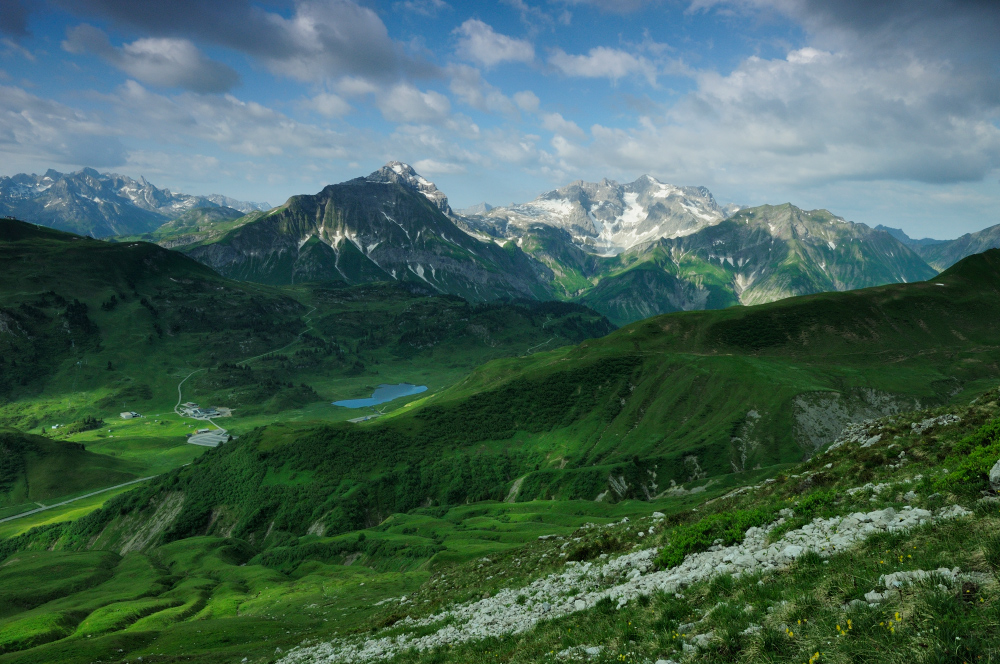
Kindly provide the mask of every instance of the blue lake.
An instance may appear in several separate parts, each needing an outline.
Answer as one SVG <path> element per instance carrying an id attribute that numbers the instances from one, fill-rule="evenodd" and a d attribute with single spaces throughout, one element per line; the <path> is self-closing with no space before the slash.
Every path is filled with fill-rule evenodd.
<path id="1" fill-rule="evenodd" d="M 408 396 L 421 393 L 427 390 L 427 386 L 415 385 L 407 383 L 393 385 L 383 384 L 376 388 L 370 398 L 345 400 L 333 402 L 333 405 L 341 406 L 349 408 L 358 408 L 375 406 L 401 397 Z"/>

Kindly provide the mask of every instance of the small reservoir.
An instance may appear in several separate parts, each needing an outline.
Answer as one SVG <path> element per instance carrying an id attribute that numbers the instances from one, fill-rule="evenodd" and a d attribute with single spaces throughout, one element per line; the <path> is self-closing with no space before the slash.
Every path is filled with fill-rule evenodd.
<path id="1" fill-rule="evenodd" d="M 394 384 L 396 385 L 383 384 L 376 388 L 370 398 L 344 400 L 333 402 L 334 405 L 352 408 L 372 407 L 401 397 L 415 395 L 423 392 L 427 390 L 427 386 L 417 385 L 406 383 Z"/>

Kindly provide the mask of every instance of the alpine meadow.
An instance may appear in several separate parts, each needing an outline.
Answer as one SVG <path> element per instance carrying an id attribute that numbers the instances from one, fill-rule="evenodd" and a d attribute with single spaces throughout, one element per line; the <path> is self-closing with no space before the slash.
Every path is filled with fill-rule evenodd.
<path id="1" fill-rule="evenodd" d="M 454 0 L 240 0 L 156 2 L 0 0 L 0 664 L 979 664 L 1000 663 L 1000 41 L 1000 6 L 963 0 L 822 3 L 811 0 L 529 0 L 495 3 Z"/>

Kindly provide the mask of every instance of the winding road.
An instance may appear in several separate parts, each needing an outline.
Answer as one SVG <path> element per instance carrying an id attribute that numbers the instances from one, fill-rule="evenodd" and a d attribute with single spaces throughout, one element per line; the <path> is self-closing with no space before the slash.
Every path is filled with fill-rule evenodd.
<path id="1" fill-rule="evenodd" d="M 227 430 L 217 424 L 210 418 L 202 418 L 192 417 L 181 412 L 180 407 L 183 400 L 182 391 L 183 384 L 193 375 L 207 369 L 202 369 L 193 371 L 183 378 L 177 385 L 178 399 L 174 409 L 175 414 L 182 418 L 193 419 L 200 422 L 206 421 L 217 429 L 214 431 L 193 435 L 189 437 L 187 442 L 191 444 L 209 447 L 216 447 L 226 442 L 229 438 Z M 303 320 L 306 324 L 306 328 L 295 337 L 291 342 L 280 348 L 243 360 L 241 364 L 246 364 L 271 354 L 280 352 L 299 342 L 304 334 L 313 329 L 311 322 L 312 314 L 318 309 L 310 304 L 310 310 L 303 316 Z"/>

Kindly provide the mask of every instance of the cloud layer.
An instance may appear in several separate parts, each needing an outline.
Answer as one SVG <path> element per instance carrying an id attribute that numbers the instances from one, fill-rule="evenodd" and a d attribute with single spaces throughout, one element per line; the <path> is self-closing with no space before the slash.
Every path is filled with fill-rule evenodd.
<path id="1" fill-rule="evenodd" d="M 92 26 L 84 24 L 70 29 L 62 45 L 65 50 L 73 54 L 88 53 L 96 55 L 140 81 L 162 87 L 177 87 L 203 93 L 215 93 L 228 91 L 240 83 L 239 74 L 229 67 L 205 57 L 193 43 L 185 39 L 171 38 L 143 38 L 118 48 L 112 46 L 104 32 Z"/>
<path id="2" fill-rule="evenodd" d="M 802 197 L 821 189 L 847 200 L 849 186 L 920 194 L 944 206 L 939 190 L 996 182 L 1000 167 L 1000 4 L 970 0 L 844 0 L 690 0 L 685 5 L 639 0 L 507 1 L 470 12 L 460 4 L 436 0 L 403 0 L 379 6 L 345 0 L 184 0 L 138 3 L 127 0 L 50 0 L 63 9 L 64 50 L 53 57 L 31 33 L 40 19 L 18 0 L 0 0 L 4 95 L 0 103 L 0 149 L 10 162 L 91 165 L 146 164 L 168 172 L 172 154 L 180 170 L 211 167 L 219 173 L 253 172 L 278 182 L 293 172 L 328 181 L 337 173 L 358 174 L 377 160 L 403 158 L 451 182 L 464 182 L 472 200 L 526 198 L 572 179 L 633 178 L 645 172 L 680 184 L 705 184 L 746 203 Z M 87 70 L 58 94 L 37 92 L 23 73 L 37 57 L 61 71 Z M 97 95 L 81 81 L 108 79 L 118 86 L 112 94 Z M 486 189 L 485 183 L 511 183 L 501 194 Z"/>

